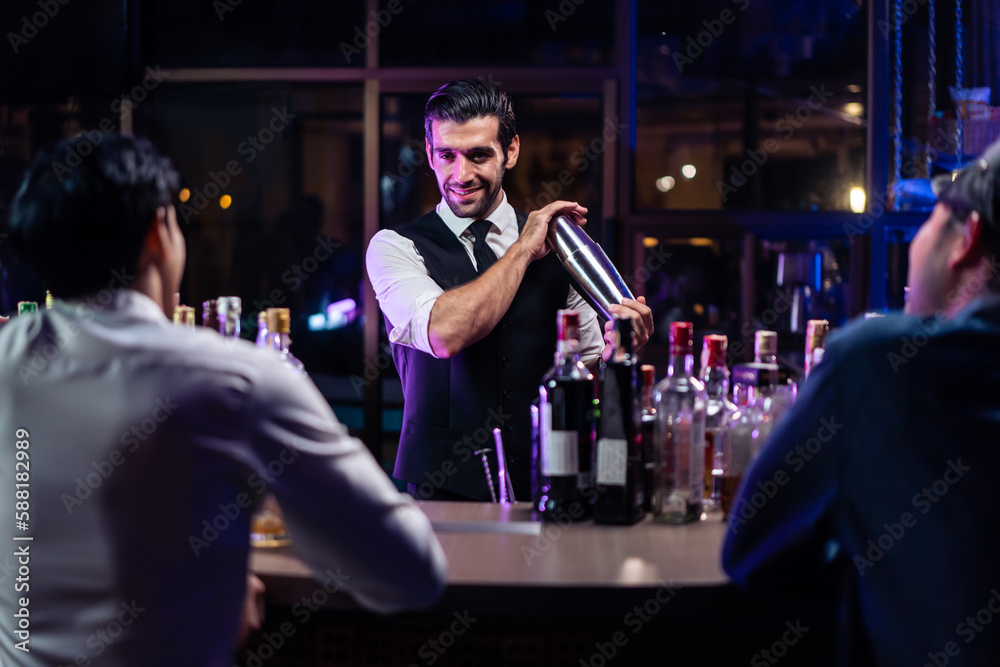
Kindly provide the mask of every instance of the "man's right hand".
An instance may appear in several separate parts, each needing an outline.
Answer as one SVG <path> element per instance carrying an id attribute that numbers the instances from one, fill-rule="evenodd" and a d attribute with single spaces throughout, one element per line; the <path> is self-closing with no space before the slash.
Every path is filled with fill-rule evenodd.
<path id="1" fill-rule="evenodd" d="M 569 216 L 578 226 L 586 223 L 585 215 L 589 209 L 575 202 L 563 201 L 555 201 L 536 211 L 530 213 L 516 244 L 521 244 L 530 257 L 532 261 L 540 259 L 548 253 L 549 249 L 546 240 L 552 220 L 560 215 Z"/>

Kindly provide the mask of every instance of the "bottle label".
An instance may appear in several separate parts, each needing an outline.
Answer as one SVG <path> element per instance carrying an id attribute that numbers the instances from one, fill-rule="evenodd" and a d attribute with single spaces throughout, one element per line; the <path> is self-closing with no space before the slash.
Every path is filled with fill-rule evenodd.
<path id="1" fill-rule="evenodd" d="M 602 438 L 597 441 L 597 484 L 608 486 L 625 486 L 628 463 L 627 456 L 627 441 L 623 439 Z"/>
<path id="2" fill-rule="evenodd" d="M 556 431 L 551 428 L 551 420 L 552 405 L 547 403 L 541 403 L 541 432 L 540 445 L 543 476 L 570 476 L 579 474 L 578 445 L 579 435 L 574 431 Z"/>

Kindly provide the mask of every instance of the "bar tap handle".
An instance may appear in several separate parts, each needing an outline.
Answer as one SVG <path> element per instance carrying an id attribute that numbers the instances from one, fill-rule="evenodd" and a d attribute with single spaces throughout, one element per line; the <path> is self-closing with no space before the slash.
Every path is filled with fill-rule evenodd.
<path id="1" fill-rule="evenodd" d="M 498 501 L 490 468 L 487 455 L 492 450 L 488 448 L 474 451 L 474 455 L 480 456 L 483 466 L 487 484 L 491 498 L 491 502 L 497 503 Z"/>

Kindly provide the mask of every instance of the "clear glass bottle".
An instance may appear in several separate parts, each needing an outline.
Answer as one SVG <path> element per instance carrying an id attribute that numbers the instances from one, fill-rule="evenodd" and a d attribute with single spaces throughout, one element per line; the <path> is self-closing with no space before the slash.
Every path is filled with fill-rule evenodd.
<path id="1" fill-rule="evenodd" d="M 219 331 L 218 322 L 217 300 L 210 299 L 203 302 L 202 307 L 202 326 L 215 331 Z"/>
<path id="2" fill-rule="evenodd" d="M 228 296 L 220 296 L 216 302 L 217 318 L 217 331 L 226 338 L 239 339 L 241 334 L 241 323 L 242 305 L 240 297 Z"/>
<path id="3" fill-rule="evenodd" d="M 45 307 L 47 311 L 52 308 L 54 304 L 54 298 L 51 292 L 47 290 L 45 300 Z"/>
<path id="4" fill-rule="evenodd" d="M 279 354 L 284 362 L 290 366 L 296 373 L 305 374 L 304 365 L 289 350 L 291 342 L 290 337 L 290 312 L 288 308 L 268 309 L 268 328 L 271 341 L 271 348 Z"/>
<path id="5" fill-rule="evenodd" d="M 736 408 L 728 398 L 730 375 L 726 362 L 728 340 L 725 335 L 706 335 L 703 340 L 701 380 L 705 386 L 706 396 L 705 465 L 705 509 L 714 510 L 719 509 L 723 448 L 723 435 Z"/>
<path id="6" fill-rule="evenodd" d="M 600 415 L 597 427 L 597 438 L 593 466 L 595 476 L 594 523 L 620 524 L 632 524 L 644 517 L 642 446 L 640 430 L 640 404 L 636 370 L 639 363 L 634 354 L 634 333 L 632 320 L 614 318 L 615 350 L 611 357 L 602 367 L 599 397 Z"/>
<path id="7" fill-rule="evenodd" d="M 593 482 L 592 453 L 595 442 L 597 388 L 594 376 L 582 363 L 579 356 L 579 314 L 574 310 L 559 310 L 557 316 L 557 347 L 554 366 L 544 374 L 539 389 L 538 441 L 533 462 L 535 469 L 534 507 L 537 513 L 543 520 L 570 521 L 588 518 L 592 515 Z"/>
<path id="8" fill-rule="evenodd" d="M 258 347 L 265 348 L 269 346 L 268 311 L 267 310 L 258 311 L 258 326 L 256 340 L 256 346 Z"/>
<path id="9" fill-rule="evenodd" d="M 797 384 L 794 380 L 790 369 L 778 361 L 777 348 L 777 333 L 773 331 L 756 331 L 755 336 L 755 363 L 760 363 L 773 365 L 776 372 L 772 377 L 771 395 L 773 400 L 775 417 L 780 419 L 793 405 L 797 396 Z"/>
<path id="10" fill-rule="evenodd" d="M 812 369 L 823 357 L 825 342 L 829 329 L 829 322 L 826 320 L 808 320 L 807 325 L 805 356 L 805 376 L 807 379 Z"/>
<path id="11" fill-rule="evenodd" d="M 776 380 L 777 372 L 773 365 L 755 363 L 734 365 L 734 377 L 738 376 L 750 388 L 748 401 L 730 414 L 727 426 L 722 434 L 721 471 L 719 489 L 719 498 L 722 511 L 727 516 L 732 509 L 732 503 L 744 472 L 759 453 L 770 433 L 774 423 L 773 385 Z"/>
<path id="12" fill-rule="evenodd" d="M 656 439 L 658 455 L 657 484 L 653 507 L 654 520 L 671 523 L 685 523 L 700 520 L 704 494 L 704 458 L 706 413 L 705 387 L 693 374 L 693 324 L 689 322 L 672 322 L 670 333 L 670 363 L 667 377 L 657 385 L 654 395 L 657 417 Z"/>
<path id="13" fill-rule="evenodd" d="M 644 473 L 643 478 L 644 500 L 643 507 L 646 512 L 652 512 L 657 476 L 657 461 L 655 436 L 656 418 L 656 410 L 653 402 L 655 379 L 655 367 L 649 364 L 645 364 L 640 367 L 641 383 L 641 420 L 640 427 L 642 447 Z"/>

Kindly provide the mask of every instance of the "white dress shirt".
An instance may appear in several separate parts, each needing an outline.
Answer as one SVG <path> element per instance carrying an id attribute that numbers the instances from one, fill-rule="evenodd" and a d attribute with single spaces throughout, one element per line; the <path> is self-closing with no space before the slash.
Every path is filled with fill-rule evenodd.
<path id="1" fill-rule="evenodd" d="M 228 666 L 244 597 L 250 515 L 263 496 L 265 481 L 283 509 L 296 552 L 317 577 L 316 591 L 344 590 L 369 609 L 386 612 L 434 603 L 443 590 L 448 565 L 427 518 L 393 484 L 360 441 L 349 436 L 313 383 L 287 368 L 273 352 L 205 330 L 174 327 L 152 300 L 133 290 L 121 290 L 104 306 L 57 301 L 52 309 L 15 319 L 0 328 L 0 510 L 8 529 L 6 546 L 0 554 L 0 664 L 25 666 L 95 664 L 117 667 L 192 665 Z M 25 450 L 30 464 L 27 531 L 15 530 L 15 456 Z M 28 598 L 30 653 L 14 649 L 21 597 Z M 27 588 L 15 592 L 16 547 L 29 547 Z M 14 448 L 17 429 L 26 430 L 28 447 Z M 34 539 L 11 542 L 11 533 Z"/>
<path id="2" fill-rule="evenodd" d="M 386 229 L 376 233 L 367 249 L 366 264 L 368 275 L 382 310 L 394 326 L 388 333 L 391 342 L 412 347 L 436 357 L 430 345 L 428 331 L 430 315 L 435 302 L 444 291 L 429 275 L 424 262 L 413 242 L 394 231 Z M 570 286 L 566 306 L 580 312 L 581 360 L 588 363 L 598 358 L 604 346 L 603 336 L 597 312 Z M 487 236 L 487 243 L 499 260 L 518 239 L 519 233 L 515 212 L 503 192 L 501 204 L 489 217 L 492 227 Z M 457 217 L 443 199 L 436 208 L 436 212 L 464 246 L 474 266 L 476 265 L 473 252 L 474 236 L 469 226 L 476 220 Z M 555 320 L 538 325 L 555 327 Z"/>

